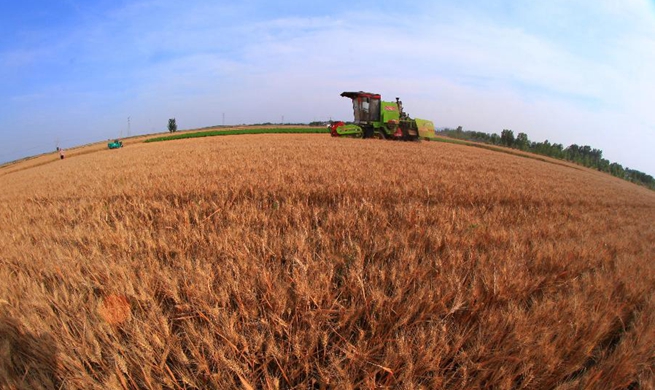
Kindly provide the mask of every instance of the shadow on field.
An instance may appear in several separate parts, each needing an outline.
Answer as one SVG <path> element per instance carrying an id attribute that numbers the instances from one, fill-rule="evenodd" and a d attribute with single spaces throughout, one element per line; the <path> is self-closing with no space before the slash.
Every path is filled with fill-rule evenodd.
<path id="1" fill-rule="evenodd" d="M 48 334 L 40 336 L 26 331 L 16 319 L 10 317 L 5 313 L 0 312 L 0 388 L 21 389 L 45 389 L 60 388 L 61 384 L 56 373 L 57 369 L 56 356 L 57 349 L 53 338 Z"/>

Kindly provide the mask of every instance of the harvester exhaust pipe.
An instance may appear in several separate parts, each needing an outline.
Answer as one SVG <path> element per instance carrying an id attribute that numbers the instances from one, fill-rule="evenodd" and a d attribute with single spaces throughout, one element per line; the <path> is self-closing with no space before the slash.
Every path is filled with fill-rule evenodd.
<path id="1" fill-rule="evenodd" d="M 399 98 L 400 97 L 396 97 L 396 103 L 398 108 L 398 112 L 399 112 L 401 118 L 404 118 L 404 113 L 403 109 L 402 102 Z"/>

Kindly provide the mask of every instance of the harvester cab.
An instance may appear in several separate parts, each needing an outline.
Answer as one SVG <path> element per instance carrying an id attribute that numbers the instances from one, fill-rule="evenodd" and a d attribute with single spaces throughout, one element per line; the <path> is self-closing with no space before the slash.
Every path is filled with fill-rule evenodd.
<path id="1" fill-rule="evenodd" d="M 380 119 L 380 109 L 381 97 L 379 94 L 375 94 L 363 92 L 344 92 L 340 95 L 343 97 L 347 97 L 352 99 L 354 115 L 354 124 L 367 125 L 372 124 Z"/>
<path id="2" fill-rule="evenodd" d="M 434 126 L 431 121 L 411 118 L 404 112 L 402 103 L 397 96 L 395 102 L 386 102 L 381 100 L 381 95 L 367 92 L 343 92 L 340 96 L 351 98 L 353 106 L 354 120 L 350 125 L 343 122 L 334 122 L 329 126 L 332 136 L 340 136 L 362 138 L 378 138 L 400 140 L 417 140 L 421 138 L 430 138 L 434 136 Z"/>

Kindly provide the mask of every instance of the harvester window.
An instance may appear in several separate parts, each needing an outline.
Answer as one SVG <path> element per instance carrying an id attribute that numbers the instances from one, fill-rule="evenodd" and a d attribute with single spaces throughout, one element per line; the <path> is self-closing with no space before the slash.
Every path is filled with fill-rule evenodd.
<path id="1" fill-rule="evenodd" d="M 352 99 L 353 103 L 354 117 L 355 123 L 359 123 L 361 120 L 361 114 L 360 103 L 358 99 Z"/>
<path id="2" fill-rule="evenodd" d="M 368 98 L 364 98 L 362 99 L 361 110 L 362 108 L 361 117 L 362 121 L 368 122 L 370 120 L 369 111 L 369 103 Z"/>
<path id="3" fill-rule="evenodd" d="M 355 123 L 367 123 L 378 120 L 380 113 L 380 99 L 373 98 L 366 96 L 358 96 L 352 98 Z"/>
<path id="4" fill-rule="evenodd" d="M 370 100 L 370 115 L 371 121 L 374 121 L 379 120 L 380 114 L 380 100 L 375 98 Z"/>

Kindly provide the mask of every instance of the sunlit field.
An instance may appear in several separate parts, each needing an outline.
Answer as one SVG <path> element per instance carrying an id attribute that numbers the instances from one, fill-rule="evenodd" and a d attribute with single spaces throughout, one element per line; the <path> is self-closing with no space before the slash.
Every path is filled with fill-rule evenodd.
<path id="1" fill-rule="evenodd" d="M 332 138 L 325 135 L 264 135 L 233 136 L 133 144 L 117 150 L 98 149 L 20 169 L 17 163 L 0 171 L 0 388 L 132 389 L 337 388 L 653 389 L 655 353 L 655 192 L 592 170 L 459 145 L 433 142 L 412 143 Z"/>

